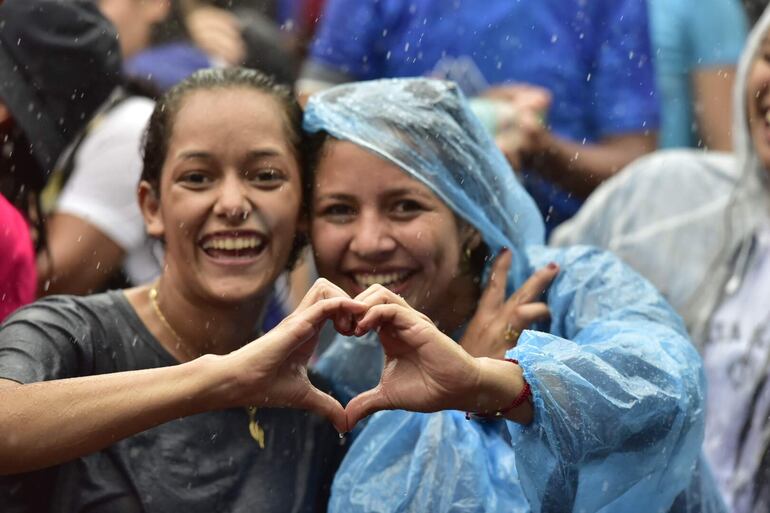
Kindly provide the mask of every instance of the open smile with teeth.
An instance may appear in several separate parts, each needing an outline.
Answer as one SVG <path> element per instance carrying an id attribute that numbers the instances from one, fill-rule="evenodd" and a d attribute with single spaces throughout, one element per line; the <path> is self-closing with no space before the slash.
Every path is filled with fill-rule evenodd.
<path id="1" fill-rule="evenodd" d="M 409 277 L 413 273 L 410 271 L 400 271 L 402 272 L 382 273 L 354 273 L 352 276 L 356 283 L 363 288 L 367 288 L 374 284 L 380 284 L 386 287 L 391 287 L 400 283 Z"/>
<path id="2" fill-rule="evenodd" d="M 239 258 L 251 258 L 261 253 L 265 246 L 265 239 L 254 235 L 246 236 L 222 236 L 206 237 L 200 244 L 202 248 L 209 256 L 216 257 Z"/>

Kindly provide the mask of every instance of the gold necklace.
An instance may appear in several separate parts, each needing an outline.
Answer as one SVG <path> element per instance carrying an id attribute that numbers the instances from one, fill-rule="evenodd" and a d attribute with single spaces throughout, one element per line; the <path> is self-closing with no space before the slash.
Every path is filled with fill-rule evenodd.
<path id="1" fill-rule="evenodd" d="M 177 340 L 177 348 L 183 347 L 182 339 L 170 324 L 162 312 L 157 301 L 158 293 L 156 286 L 152 286 L 149 291 L 148 295 L 153 309 L 160 321 Z M 245 407 L 249 417 L 249 432 L 254 440 L 258 443 L 260 449 L 264 449 L 265 445 L 265 432 L 256 419 L 256 414 L 257 408 L 254 406 Z"/>
<path id="2" fill-rule="evenodd" d="M 182 339 L 178 333 L 174 329 L 170 324 L 160 309 L 158 302 L 157 303 L 158 292 L 156 287 L 152 286 L 148 293 L 151 304 L 156 315 L 161 322 L 172 335 L 173 335 L 177 342 L 177 349 L 182 345 Z"/>

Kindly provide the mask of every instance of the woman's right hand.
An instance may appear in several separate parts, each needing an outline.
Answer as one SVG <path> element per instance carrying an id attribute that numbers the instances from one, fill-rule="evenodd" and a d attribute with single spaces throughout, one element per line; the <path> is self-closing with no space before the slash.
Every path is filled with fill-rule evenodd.
<path id="1" fill-rule="evenodd" d="M 224 367 L 229 370 L 236 385 L 228 401 L 240 406 L 257 406 L 288 407 L 311 410 L 329 419 L 341 433 L 347 431 L 344 409 L 337 400 L 313 386 L 307 377 L 307 364 L 314 351 L 318 341 L 318 334 L 325 321 L 332 320 L 338 332 L 352 335 L 356 317 L 364 314 L 368 307 L 365 303 L 351 299 L 343 290 L 325 279 L 318 279 L 304 297 L 296 309 L 277 326 L 265 335 L 223 358 Z"/>
<path id="2" fill-rule="evenodd" d="M 535 322 L 546 320 L 551 315 L 546 303 L 537 301 L 559 272 L 558 266 L 553 263 L 537 271 L 516 291 L 506 300 L 505 295 L 507 278 L 512 259 L 511 251 L 506 249 L 498 255 L 492 267 L 489 281 L 480 299 L 477 309 L 468 325 L 460 344 L 468 353 L 475 357 L 504 358 L 507 351 L 515 346 L 522 331 Z"/>

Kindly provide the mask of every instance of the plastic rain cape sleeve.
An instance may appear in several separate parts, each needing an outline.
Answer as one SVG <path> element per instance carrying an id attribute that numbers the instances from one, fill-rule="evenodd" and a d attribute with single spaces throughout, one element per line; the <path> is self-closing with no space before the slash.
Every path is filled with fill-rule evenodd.
<path id="1" fill-rule="evenodd" d="M 509 166 L 453 84 L 425 79 L 393 79 L 342 85 L 311 97 L 305 112 L 306 131 L 324 131 L 339 139 L 351 141 L 400 166 L 404 171 L 426 185 L 480 232 L 492 255 L 507 246 L 515 256 L 507 284 L 510 293 L 536 268 L 555 260 L 562 270 L 546 296 L 552 317 L 548 331 L 525 331 L 509 356 L 518 359 L 533 390 L 535 421 L 525 428 L 510 422 L 467 422 L 461 412 L 448 411 L 425 415 L 394 410 L 375 414 L 358 434 L 336 477 L 330 511 L 576 511 L 667 511 L 678 495 L 682 511 L 720 511 L 719 499 L 701 495 L 714 489 L 693 476 L 703 435 L 704 384 L 700 358 L 689 342 L 680 319 L 649 284 L 609 254 L 586 248 L 559 250 L 543 248 L 543 223 L 533 201 L 518 183 Z M 377 384 L 383 356 L 376 341 L 339 337 L 322 357 L 317 369 L 333 381 L 339 394 L 346 399 Z M 701 499 L 713 500 L 713 509 L 700 508 Z"/>

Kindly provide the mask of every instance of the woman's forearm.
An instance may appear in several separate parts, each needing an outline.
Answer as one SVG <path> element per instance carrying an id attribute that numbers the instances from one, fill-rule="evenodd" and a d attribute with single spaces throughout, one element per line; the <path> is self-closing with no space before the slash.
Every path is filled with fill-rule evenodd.
<path id="1" fill-rule="evenodd" d="M 18 385 L 5 383 L 0 391 L 0 474 L 12 474 L 51 466 L 101 449 L 119 440 L 171 420 L 215 408 L 221 403 L 226 404 L 229 390 L 229 382 L 216 362 L 219 357 L 207 356 L 185 364 L 175 366 Z"/>
<path id="2" fill-rule="evenodd" d="M 477 410 L 486 413 L 505 410 L 504 417 L 509 420 L 522 424 L 528 424 L 533 420 L 534 412 L 532 405 L 529 401 L 525 400 L 518 407 L 507 409 L 522 394 L 525 384 L 522 369 L 517 365 L 508 361 L 494 358 L 479 358 L 480 366 L 480 378 Z"/>

